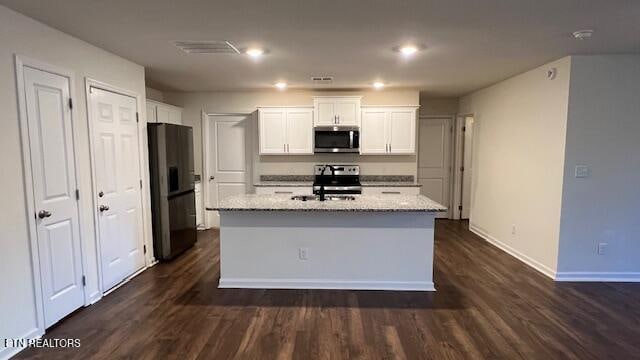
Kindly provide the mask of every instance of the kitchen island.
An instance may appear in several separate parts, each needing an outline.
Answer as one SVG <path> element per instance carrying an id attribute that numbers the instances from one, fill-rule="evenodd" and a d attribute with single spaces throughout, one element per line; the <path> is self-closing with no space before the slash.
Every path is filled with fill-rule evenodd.
<path id="1" fill-rule="evenodd" d="M 220 211 L 220 254 L 221 274 L 219 288 L 349 289 L 374 290 L 410 290 L 433 291 L 433 255 L 435 214 L 447 208 L 421 195 L 356 195 L 346 200 L 342 197 L 331 197 L 326 201 L 295 199 L 290 195 L 260 195 L 251 194 L 228 197 L 220 201 L 219 207 L 206 209 Z"/>

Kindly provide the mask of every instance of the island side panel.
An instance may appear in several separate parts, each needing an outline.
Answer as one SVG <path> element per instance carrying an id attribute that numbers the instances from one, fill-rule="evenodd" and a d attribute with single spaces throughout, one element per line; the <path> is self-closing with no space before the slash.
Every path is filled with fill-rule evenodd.
<path id="1" fill-rule="evenodd" d="M 433 271 L 434 212 L 337 212 L 221 211 L 220 246 L 221 272 L 220 287 L 239 288 L 305 288 L 338 289 L 406 290 L 434 290 Z M 307 254 L 307 260 L 301 259 L 301 250 Z"/>

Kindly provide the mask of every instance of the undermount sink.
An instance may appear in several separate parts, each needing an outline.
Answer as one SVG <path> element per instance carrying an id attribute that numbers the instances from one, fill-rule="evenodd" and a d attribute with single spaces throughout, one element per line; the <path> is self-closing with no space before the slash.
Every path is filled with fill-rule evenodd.
<path id="1" fill-rule="evenodd" d="M 328 201 L 342 201 L 355 200 L 356 198 L 355 196 L 347 195 L 325 195 L 325 200 Z M 320 196 L 316 195 L 298 195 L 290 197 L 292 200 L 305 201 L 320 201 Z"/>

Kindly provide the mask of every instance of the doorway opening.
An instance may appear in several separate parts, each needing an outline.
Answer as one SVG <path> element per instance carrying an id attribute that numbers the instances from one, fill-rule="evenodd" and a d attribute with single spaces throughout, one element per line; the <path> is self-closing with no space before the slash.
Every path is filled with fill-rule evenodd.
<path id="1" fill-rule="evenodd" d="M 457 144 L 456 149 L 456 157 L 455 174 L 456 180 L 454 186 L 454 202 L 457 206 L 454 206 L 454 218 L 467 220 L 471 218 L 472 204 L 473 164 L 474 164 L 474 136 L 476 124 L 475 119 L 473 114 L 458 116 L 456 129 L 456 140 Z"/>

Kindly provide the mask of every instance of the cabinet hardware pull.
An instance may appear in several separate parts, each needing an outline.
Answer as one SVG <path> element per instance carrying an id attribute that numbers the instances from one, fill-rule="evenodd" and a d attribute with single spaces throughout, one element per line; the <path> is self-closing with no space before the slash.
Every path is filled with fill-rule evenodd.
<path id="1" fill-rule="evenodd" d="M 382 194 L 401 194 L 401 192 L 397 191 L 382 191 Z"/>
<path id="2" fill-rule="evenodd" d="M 273 193 L 278 194 L 293 194 L 293 192 L 291 191 L 276 191 Z"/>

